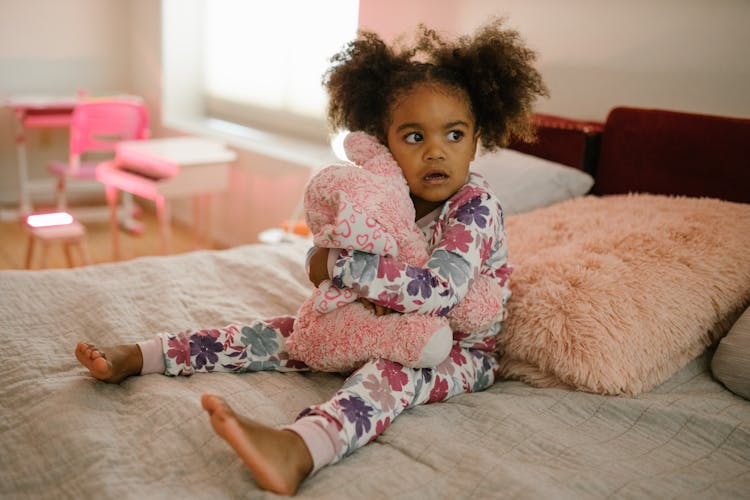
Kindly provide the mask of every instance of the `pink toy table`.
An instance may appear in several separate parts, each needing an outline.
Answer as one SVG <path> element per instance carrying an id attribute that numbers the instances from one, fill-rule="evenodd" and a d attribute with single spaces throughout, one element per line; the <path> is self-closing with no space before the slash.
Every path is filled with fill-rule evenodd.
<path id="1" fill-rule="evenodd" d="M 5 99 L 4 105 L 14 111 L 16 119 L 16 139 L 18 162 L 19 188 L 19 217 L 31 212 L 31 191 L 38 187 L 42 187 L 41 183 L 30 180 L 28 174 L 28 163 L 26 147 L 26 130 L 34 128 L 67 128 L 70 124 L 70 117 L 77 102 L 77 97 L 23 96 L 16 96 Z M 48 187 L 45 182 L 44 187 Z"/>
<path id="2" fill-rule="evenodd" d="M 229 182 L 230 164 L 235 160 L 236 154 L 221 143 L 197 137 L 176 137 L 136 141 L 125 141 L 117 144 L 114 161 L 101 163 L 97 168 L 96 178 L 106 186 L 107 197 L 111 212 L 111 233 L 114 259 L 119 260 L 120 254 L 116 205 L 119 191 L 126 192 L 155 201 L 161 234 L 162 252 L 167 255 L 171 249 L 170 213 L 167 199 L 192 196 L 194 209 L 194 232 L 197 246 L 208 244 L 210 240 L 210 194 L 227 190 Z"/>

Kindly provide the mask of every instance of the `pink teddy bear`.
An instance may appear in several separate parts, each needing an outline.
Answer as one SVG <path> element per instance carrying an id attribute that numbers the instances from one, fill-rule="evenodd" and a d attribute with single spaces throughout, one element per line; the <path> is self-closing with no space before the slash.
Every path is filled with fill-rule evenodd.
<path id="1" fill-rule="evenodd" d="M 466 297 L 445 317 L 412 313 L 377 316 L 358 302 L 356 292 L 350 289 L 339 289 L 329 280 L 324 281 L 300 307 L 292 332 L 287 340 L 287 349 L 291 356 L 318 370 L 332 372 L 344 372 L 357 368 L 370 359 L 385 358 L 409 367 L 434 367 L 447 357 L 453 344 L 453 331 L 472 332 L 485 330 L 503 315 L 502 294 L 496 282 L 481 274 L 473 283 Z M 307 185 L 304 202 L 307 222 L 313 235 L 313 243 L 319 247 L 356 250 L 382 255 L 391 255 L 408 264 L 422 266 L 429 258 L 428 247 L 424 235 L 415 223 L 415 210 L 409 195 L 409 189 L 401 170 L 388 149 L 371 136 L 361 132 L 352 132 L 345 139 L 346 156 L 355 163 L 329 166 L 316 174 Z"/>

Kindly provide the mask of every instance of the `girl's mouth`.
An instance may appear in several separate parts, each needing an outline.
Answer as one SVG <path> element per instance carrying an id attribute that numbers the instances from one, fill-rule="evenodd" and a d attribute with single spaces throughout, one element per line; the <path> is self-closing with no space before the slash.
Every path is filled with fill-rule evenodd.
<path id="1" fill-rule="evenodd" d="M 433 171 L 423 176 L 423 180 L 428 183 L 439 183 L 448 179 L 449 177 L 448 175 L 442 172 L 437 171 Z"/>

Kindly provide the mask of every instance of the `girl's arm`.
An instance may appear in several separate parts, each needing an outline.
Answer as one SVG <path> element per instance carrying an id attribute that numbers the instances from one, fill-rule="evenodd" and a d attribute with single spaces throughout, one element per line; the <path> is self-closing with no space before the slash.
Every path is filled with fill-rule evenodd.
<path id="1" fill-rule="evenodd" d="M 308 252 L 306 261 L 308 276 L 313 285 L 316 287 L 323 281 L 329 279 L 328 262 L 328 257 L 331 251 L 327 248 L 312 247 Z M 380 316 L 397 312 L 378 304 L 360 296 L 357 300 L 367 309 L 377 316 Z"/>
<path id="2" fill-rule="evenodd" d="M 383 257 L 358 251 L 343 251 L 336 263 L 332 279 L 333 283 L 341 288 L 350 287 L 361 297 L 380 305 L 400 312 L 445 315 L 466 295 L 470 284 L 490 257 L 496 263 L 499 256 L 505 260 L 505 243 L 501 209 L 496 199 L 483 191 L 478 191 L 472 196 L 464 196 L 457 200 L 450 200 L 447 214 L 441 218 L 444 222 L 441 238 L 435 245 L 431 255 L 424 267 L 410 266 L 392 257 Z"/>
<path id="3" fill-rule="evenodd" d="M 329 248 L 313 247 L 308 251 L 307 262 L 307 266 L 308 276 L 312 284 L 316 287 L 325 280 L 329 279 L 328 267 L 327 260 L 328 262 Z"/>

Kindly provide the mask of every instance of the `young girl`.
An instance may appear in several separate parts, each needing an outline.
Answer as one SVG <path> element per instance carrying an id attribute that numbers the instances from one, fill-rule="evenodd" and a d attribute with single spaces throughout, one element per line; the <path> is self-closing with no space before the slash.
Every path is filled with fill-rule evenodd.
<path id="1" fill-rule="evenodd" d="M 309 276 L 314 285 L 331 278 L 337 286 L 352 288 L 374 314 L 448 312 L 465 295 L 473 279 L 480 273 L 496 278 L 508 295 L 509 269 L 501 207 L 482 178 L 468 172 L 480 140 L 488 151 L 504 144 L 511 135 L 529 137 L 528 118 L 534 99 L 547 91 L 533 66 L 534 54 L 523 46 L 516 32 L 503 29 L 499 20 L 479 30 L 475 37 L 446 43 L 435 32 L 421 28 L 414 47 L 395 52 L 372 33 L 363 33 L 336 56 L 323 81 L 330 95 L 329 120 L 334 129 L 362 130 L 379 138 L 390 150 L 407 179 L 418 222 L 430 244 L 431 257 L 423 269 L 407 265 L 391 257 L 344 251 L 330 257 L 326 249 L 313 249 L 308 260 Z M 338 460 L 380 435 L 403 411 L 417 405 L 446 400 L 455 394 L 483 390 L 492 384 L 497 363 L 493 353 L 499 322 L 487 331 L 455 335 L 451 355 L 435 368 L 407 368 L 384 359 L 372 360 L 350 375 L 343 387 L 327 402 L 304 409 L 295 422 L 280 430 L 237 416 L 220 397 L 204 393 L 202 403 L 217 434 L 227 441 L 249 469 L 261 488 L 292 495 L 303 480 L 319 469 Z M 215 371 L 301 370 L 307 368 L 287 355 L 283 346 L 295 319 L 287 317 L 216 329 L 165 334 L 138 344 L 99 349 L 83 342 L 76 347 L 76 357 L 99 380 L 116 383 L 131 375 L 159 372 L 174 376 Z"/>

